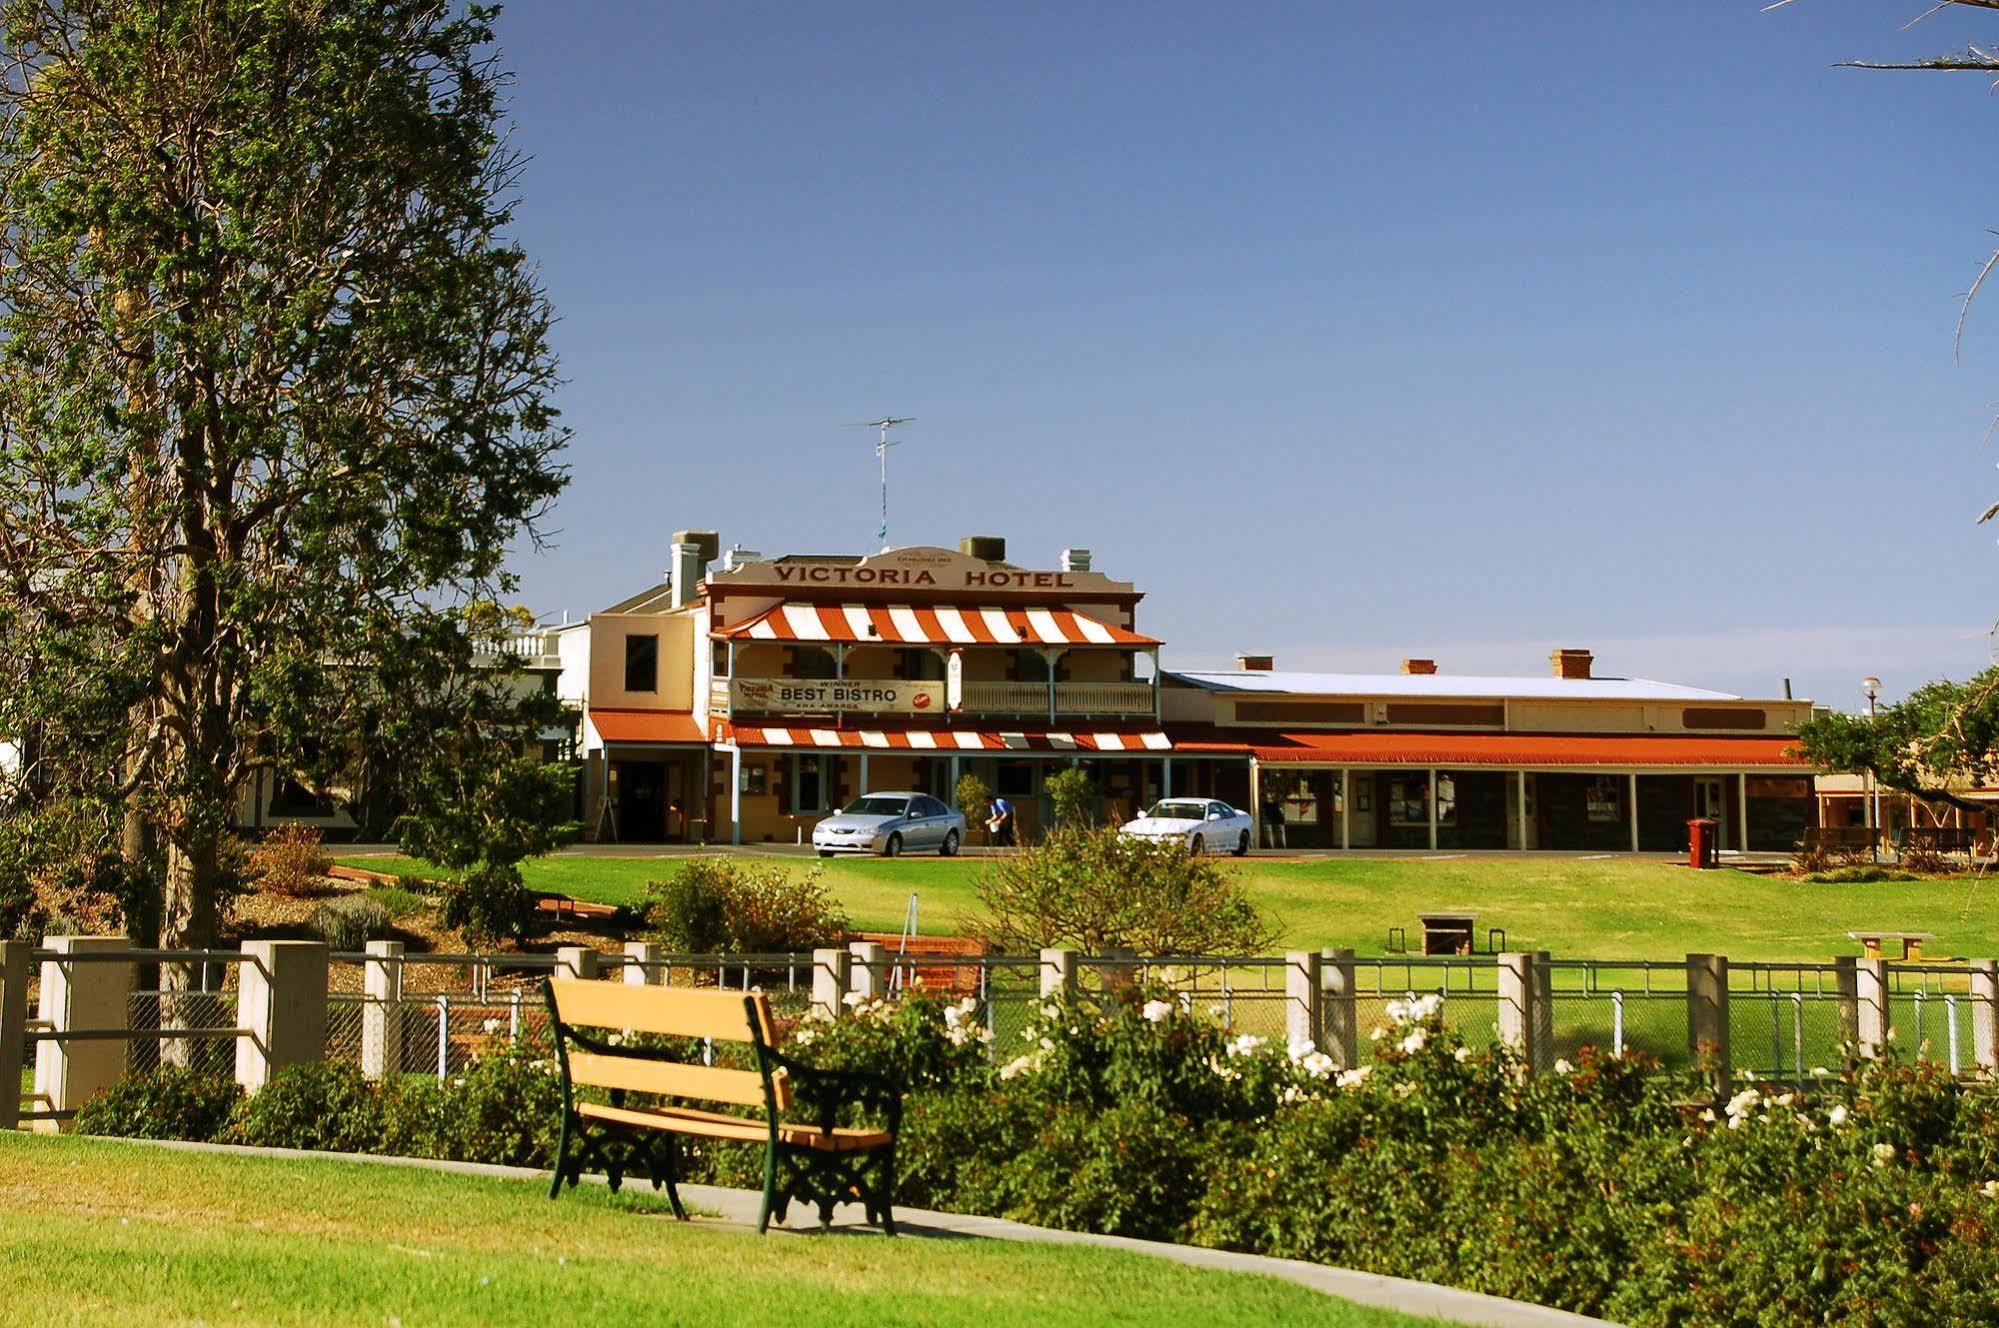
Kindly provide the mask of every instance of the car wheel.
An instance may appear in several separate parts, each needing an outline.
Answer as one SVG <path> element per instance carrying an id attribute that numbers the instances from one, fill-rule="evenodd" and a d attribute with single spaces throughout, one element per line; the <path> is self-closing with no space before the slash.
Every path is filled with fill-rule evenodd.
<path id="1" fill-rule="evenodd" d="M 822 849 L 818 851 L 818 856 L 823 859 L 830 858 L 834 855 L 831 850 L 826 850 Z"/>
<path id="2" fill-rule="evenodd" d="M 892 834 L 888 839 L 882 850 L 882 857 L 896 857 L 900 855 L 902 847 L 902 838 L 900 834 Z"/>
<path id="3" fill-rule="evenodd" d="M 1205 846 L 1204 837 L 1200 834 L 1195 834 L 1191 839 L 1189 845 L 1190 854 L 1194 856 L 1202 856 L 1205 852 Z"/>
<path id="4" fill-rule="evenodd" d="M 1250 835 L 1245 831 L 1239 837 L 1238 843 L 1233 852 L 1233 856 L 1242 857 L 1246 856 L 1250 849 Z"/>
<path id="5" fill-rule="evenodd" d="M 940 847 L 940 855 L 946 857 L 956 856 L 959 849 L 959 836 L 957 831 L 954 829 L 948 832 Z"/>

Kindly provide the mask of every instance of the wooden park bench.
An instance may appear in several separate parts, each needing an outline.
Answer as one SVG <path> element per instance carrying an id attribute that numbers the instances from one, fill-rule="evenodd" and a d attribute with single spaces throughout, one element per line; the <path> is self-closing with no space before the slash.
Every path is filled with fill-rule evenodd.
<path id="1" fill-rule="evenodd" d="M 781 1223 L 793 1198 L 816 1205 L 822 1225 L 830 1223 L 834 1204 L 858 1197 L 869 1218 L 893 1236 L 894 1143 L 900 1120 L 900 1085 L 869 1075 L 820 1069 L 795 1062 L 776 1051 L 772 1015 L 765 995 L 711 989 L 683 990 L 598 981 L 552 980 L 544 984 L 562 1078 L 564 1111 L 550 1198 L 576 1184 L 586 1164 L 602 1169 L 614 1191 L 626 1174 L 641 1175 L 666 1192 L 676 1217 L 687 1219 L 677 1190 L 679 1137 L 765 1144 L 763 1199 L 757 1230 L 764 1232 L 774 1214 Z M 703 1041 L 748 1044 L 757 1068 L 737 1069 L 700 1063 Z M 884 1128 L 835 1125 L 839 1112 L 850 1105 L 881 1114 Z M 578 1098 L 578 1088 L 604 1089 L 606 1102 Z M 808 1111 L 810 1121 L 786 1119 L 795 1104 Z M 717 1105 L 751 1109 L 748 1115 L 711 1110 Z"/>

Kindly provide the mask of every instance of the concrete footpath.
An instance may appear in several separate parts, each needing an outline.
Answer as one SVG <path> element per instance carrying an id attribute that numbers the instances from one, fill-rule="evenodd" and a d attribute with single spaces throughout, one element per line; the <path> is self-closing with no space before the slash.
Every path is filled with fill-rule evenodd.
<path id="1" fill-rule="evenodd" d="M 897 1207 L 898 1233 L 917 1238 L 974 1238 L 1109 1248 L 1212 1270 L 1276 1277 L 1354 1303 L 1476 1328 L 1571 1328 L 1608 1322 L 1563 1311 L 1439 1285 L 1298 1261 L 1185 1245 L 1042 1228 L 1001 1219 Z M 171 1141 L 119 1140 L 135 1146 L 280 1158 L 325 1158 L 547 1184 L 549 1173 L 530 1168 L 357 1154 L 316 1153 L 282 1149 Z M 757 1191 L 688 1184 L 678 1187 L 697 1223 L 753 1229 L 760 1204 Z M 851 1234 L 870 1231 L 857 1204 L 836 1209 L 832 1231 Z M 788 1234 L 818 1234 L 816 1212 L 794 1203 L 785 1230 Z M 602 1176 L 586 1176 L 585 1181 L 602 1184 Z"/>

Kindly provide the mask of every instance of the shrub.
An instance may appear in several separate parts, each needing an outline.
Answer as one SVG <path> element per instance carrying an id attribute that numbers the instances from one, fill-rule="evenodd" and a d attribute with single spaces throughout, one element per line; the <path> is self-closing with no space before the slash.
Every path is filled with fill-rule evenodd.
<path id="1" fill-rule="evenodd" d="M 657 941 L 675 953 L 775 954 L 800 952 L 842 941 L 849 921 L 816 868 L 796 876 L 782 865 L 719 857 L 693 859 L 683 863 L 667 881 L 648 883 L 645 911 L 649 928 Z"/>
<path id="2" fill-rule="evenodd" d="M 126 1075 L 82 1104 L 75 1119 L 75 1129 L 82 1134 L 132 1138 L 213 1141 L 224 1132 L 243 1094 L 231 1076 L 166 1065 L 149 1073 Z"/>
<path id="3" fill-rule="evenodd" d="M 480 948 L 508 939 L 519 941 L 527 936 L 535 916 L 534 896 L 524 887 L 518 868 L 511 864 L 480 863 L 458 878 L 440 883 L 439 921 L 445 926 L 461 931 L 467 943 Z"/>
<path id="4" fill-rule="evenodd" d="M 954 791 L 954 805 L 971 826 L 982 825 L 989 815 L 990 805 L 993 796 L 991 788 L 977 774 L 967 773 L 960 777 Z"/>
<path id="5" fill-rule="evenodd" d="M 1088 771 L 1080 767 L 1070 767 L 1048 777 L 1044 787 L 1051 804 L 1057 826 L 1067 828 L 1081 828 L 1097 823 L 1101 799 L 1098 787 Z"/>
<path id="6" fill-rule="evenodd" d="M 393 929 L 393 920 L 388 910 L 379 902 L 363 894 L 354 894 L 329 901 L 315 908 L 305 924 L 309 933 L 324 941 L 333 952 L 352 952 L 362 950 L 368 941 L 382 939 L 390 935 Z"/>
<path id="7" fill-rule="evenodd" d="M 380 1086 L 364 1078 L 357 1067 L 349 1064 L 313 1062 L 281 1068 L 262 1089 L 242 1099 L 228 1130 L 228 1142 L 261 1146 L 365 1153 L 379 1148 L 386 1129 Z"/>
<path id="8" fill-rule="evenodd" d="M 380 885 L 369 888 L 365 893 L 365 897 L 382 907 L 392 920 L 397 921 L 428 912 L 431 907 L 431 901 L 426 894 L 402 885 Z"/>
<path id="9" fill-rule="evenodd" d="M 975 884 L 984 917 L 970 926 L 972 933 L 1003 953 L 1030 953 L 1044 947 L 1073 946 L 1094 954 L 1115 947 L 1131 947 L 1145 954 L 1253 954 L 1274 942 L 1281 929 L 1258 910 L 1232 870 L 1209 858 L 1190 856 L 1183 847 L 1129 838 L 1112 829 L 1057 829 L 1035 848 L 989 863 Z"/>
<path id="10" fill-rule="evenodd" d="M 310 826 L 286 825 L 273 830 L 251 849 L 248 855 L 247 876 L 261 889 L 289 897 L 303 896 L 320 887 L 332 863 L 323 848 L 321 831 Z"/>
<path id="11" fill-rule="evenodd" d="M 430 1155 L 493 1164 L 542 1167 L 552 1166 L 561 1120 L 561 1082 L 553 1064 L 518 1047 L 480 1059 L 451 1081 L 441 1114 L 445 1122 L 441 1150 Z"/>

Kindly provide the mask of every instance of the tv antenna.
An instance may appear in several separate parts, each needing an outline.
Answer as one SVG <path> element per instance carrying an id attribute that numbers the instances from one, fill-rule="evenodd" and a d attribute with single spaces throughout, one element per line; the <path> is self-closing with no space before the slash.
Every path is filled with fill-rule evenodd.
<path id="1" fill-rule="evenodd" d="M 880 428 L 881 436 L 875 447 L 876 452 L 881 464 L 881 522 L 877 537 L 883 541 L 883 551 L 888 550 L 888 449 L 893 446 L 900 445 L 900 440 L 891 440 L 888 433 L 892 428 L 915 422 L 913 417 L 898 417 L 886 416 L 878 420 L 854 423 L 848 427 Z"/>

